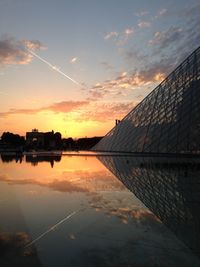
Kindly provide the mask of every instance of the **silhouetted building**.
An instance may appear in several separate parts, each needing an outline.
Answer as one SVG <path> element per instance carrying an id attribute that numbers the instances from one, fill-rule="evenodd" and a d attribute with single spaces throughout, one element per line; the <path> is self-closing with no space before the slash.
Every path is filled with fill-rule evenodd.
<path id="1" fill-rule="evenodd" d="M 39 132 L 38 129 L 33 129 L 32 132 L 27 132 L 26 135 L 26 145 L 28 146 L 43 147 L 44 145 L 44 134 L 43 132 Z"/>
<path id="2" fill-rule="evenodd" d="M 200 153 L 200 67 L 200 46 L 187 58 L 159 85 L 139 104 L 128 114 L 120 122 L 116 121 L 116 126 L 91 150 L 100 151 L 131 152 L 164 153 Z"/>
<path id="3" fill-rule="evenodd" d="M 61 134 L 58 132 L 54 133 L 53 129 L 51 132 L 40 132 L 36 129 L 33 129 L 32 132 L 27 132 L 26 135 L 26 147 L 30 148 L 39 149 L 58 149 L 61 147 L 62 143 Z"/>

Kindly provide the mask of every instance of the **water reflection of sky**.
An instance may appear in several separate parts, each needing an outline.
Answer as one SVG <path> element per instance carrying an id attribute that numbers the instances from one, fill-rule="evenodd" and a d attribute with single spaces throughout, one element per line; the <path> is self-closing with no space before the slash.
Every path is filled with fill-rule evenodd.
<path id="1" fill-rule="evenodd" d="M 142 204 L 140 200 L 131 192 L 95 157 L 85 157 L 65 156 L 55 161 L 51 168 L 51 159 L 40 158 L 37 166 L 24 158 L 19 161 L 6 160 L 0 163 L 0 212 L 1 216 L 0 229 L 0 249 L 1 253 L 0 266 L 16 266 L 16 261 L 21 266 L 179 266 L 199 266 L 199 259 L 180 240 L 165 227 L 158 217 Z"/>

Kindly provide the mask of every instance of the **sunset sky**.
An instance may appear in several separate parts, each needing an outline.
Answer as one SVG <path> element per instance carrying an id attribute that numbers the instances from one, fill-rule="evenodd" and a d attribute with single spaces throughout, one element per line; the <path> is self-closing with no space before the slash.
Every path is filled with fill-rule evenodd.
<path id="1" fill-rule="evenodd" d="M 60 131 L 63 137 L 88 137 L 105 135 L 115 124 L 115 119 L 121 119 L 138 103 L 149 93 L 187 56 L 200 45 L 200 4 L 199 0 L 142 0 L 138 1 L 130 0 L 39 0 L 0 0 L 0 136 L 5 130 L 22 135 L 36 127 L 41 131 Z"/>

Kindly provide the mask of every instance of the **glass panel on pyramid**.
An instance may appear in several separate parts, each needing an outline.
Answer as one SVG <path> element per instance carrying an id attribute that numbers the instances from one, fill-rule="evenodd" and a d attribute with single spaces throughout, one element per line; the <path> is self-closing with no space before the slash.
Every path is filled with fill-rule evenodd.
<path id="1" fill-rule="evenodd" d="M 110 131 L 92 150 L 97 151 L 125 152 L 158 153 L 200 153 L 200 46 L 176 68 L 170 75 L 147 96 Z"/>

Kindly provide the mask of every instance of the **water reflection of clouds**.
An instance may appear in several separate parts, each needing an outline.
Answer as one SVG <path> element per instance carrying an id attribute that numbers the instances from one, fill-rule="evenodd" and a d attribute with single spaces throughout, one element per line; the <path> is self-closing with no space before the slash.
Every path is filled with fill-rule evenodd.
<path id="1" fill-rule="evenodd" d="M 65 157 L 51 169 L 47 163 L 41 164 L 34 168 L 25 162 L 19 164 L 11 163 L 2 165 L 0 179 L 2 192 L 12 188 L 16 195 L 19 203 L 18 207 L 22 212 L 26 225 L 17 221 L 20 216 L 14 210 L 13 205 L 17 204 L 14 198 L 5 205 L 1 205 L 1 218 L 6 220 L 6 216 L 9 212 L 8 220 L 15 221 L 17 226 L 25 232 L 29 229 L 31 238 L 27 237 L 26 241 L 20 243 L 23 247 L 37 239 L 37 242 L 26 249 L 37 249 L 38 254 L 45 266 L 55 266 L 59 265 L 72 266 L 174 266 L 200 266 L 189 253 L 186 247 L 173 236 L 154 214 L 149 211 L 124 185 L 111 174 L 94 158 L 86 158 Z M 145 166 L 140 164 L 132 167 L 131 160 L 126 160 L 122 174 L 130 176 L 127 181 L 131 182 L 132 173 L 139 175 L 138 181 L 142 184 Z M 54 227 L 56 222 L 60 220 L 75 210 L 84 208 L 84 211 L 78 214 L 58 228 Z M 144 186 L 148 184 L 152 179 L 145 181 Z M 152 173 L 152 177 L 156 175 L 157 169 Z M 18 233 L 18 228 L 11 232 Z M 34 266 L 40 266 L 39 261 Z M 41 241 L 40 235 L 45 236 Z M 143 188 L 141 193 L 147 192 Z M 15 250 L 14 243 L 11 250 Z M 8 229 L 9 235 L 13 235 Z"/>
<path id="2" fill-rule="evenodd" d="M 130 204 L 133 200 L 132 194 L 128 192 L 124 185 L 118 180 L 108 171 L 101 165 L 99 165 L 97 160 L 95 159 L 90 160 L 89 162 L 82 158 L 77 159 L 80 164 L 78 167 L 74 158 L 65 158 L 65 164 L 53 169 L 53 173 L 46 172 L 46 176 L 44 176 L 40 179 L 32 178 L 25 179 L 6 176 L 0 176 L 0 180 L 13 185 L 35 185 L 48 188 L 55 191 L 66 193 L 85 193 L 88 199 L 89 206 L 97 212 L 102 212 L 107 215 L 105 216 L 118 218 L 121 223 L 126 224 L 131 223 L 133 220 L 138 223 L 141 223 L 148 219 L 152 221 L 157 219 L 153 214 L 148 212 L 145 208 L 138 204 L 130 208 Z M 32 196 L 39 194 L 38 190 L 30 189 L 27 193 Z M 119 192 L 124 193 L 120 195 Z"/>
<path id="3" fill-rule="evenodd" d="M 106 193 L 102 194 L 94 193 L 89 193 L 90 196 L 89 201 L 90 206 L 98 212 L 101 211 L 105 213 L 107 217 L 115 217 L 119 219 L 121 223 L 126 224 L 131 224 L 132 223 L 137 224 L 156 223 L 160 223 L 160 220 L 151 212 L 145 207 L 139 203 L 131 193 L 124 191 L 125 194 L 121 194 L 121 196 L 116 196 L 115 193 L 108 194 Z"/>
<path id="4" fill-rule="evenodd" d="M 68 236 L 69 239 L 71 240 L 75 240 L 76 238 L 76 236 L 72 233 L 71 232 Z"/>
<path id="5" fill-rule="evenodd" d="M 9 184 L 18 185 L 26 185 L 30 184 L 37 185 L 50 188 L 50 189 L 62 192 L 91 192 L 106 191 L 121 190 L 125 190 L 125 187 L 116 179 L 111 175 L 108 174 L 107 171 L 96 172 L 92 173 L 88 171 L 76 170 L 73 172 L 69 171 L 69 172 L 65 171 L 60 177 L 55 178 L 55 176 L 49 176 L 46 180 L 43 176 L 41 179 L 35 178 L 25 178 L 27 179 L 21 178 L 20 179 L 12 178 L 7 175 L 0 175 L 0 180 Z"/>
<path id="6" fill-rule="evenodd" d="M 18 263 L 18 266 L 26 266 L 24 265 L 29 263 L 28 262 L 29 258 L 31 258 L 32 263 L 37 263 L 39 267 L 40 266 L 39 262 L 37 259 L 37 255 L 35 247 L 30 247 L 26 249 L 24 249 L 25 245 L 30 242 L 31 239 L 27 232 L 17 232 L 13 233 L 9 232 L 0 232 L 0 260 L 1 266 L 12 266 L 7 264 L 9 263 L 7 262 L 12 262 L 13 266 Z"/>
<path id="7" fill-rule="evenodd" d="M 133 219 L 134 222 L 141 223 L 145 222 L 146 220 L 153 221 L 158 221 L 157 217 L 143 207 L 139 206 L 134 207 L 130 208 L 130 204 L 133 199 L 132 194 L 128 192 L 124 185 L 107 172 L 103 170 L 91 173 L 87 170 L 65 170 L 60 178 L 61 179 L 54 179 L 52 176 L 51 181 L 45 181 L 34 179 L 12 179 L 7 176 L 0 176 L 0 180 L 14 185 L 27 185 L 31 184 L 49 188 L 56 191 L 70 193 L 86 193 L 90 207 L 98 212 L 100 211 L 105 213 L 108 217 L 114 217 L 118 218 L 121 223 L 126 224 L 131 223 Z M 38 191 L 34 190 L 29 190 L 28 193 L 33 196 L 38 194 Z M 114 192 L 125 192 L 125 195 L 118 195 L 114 196 Z M 109 191 L 112 195 L 108 195 L 104 193 Z"/>

